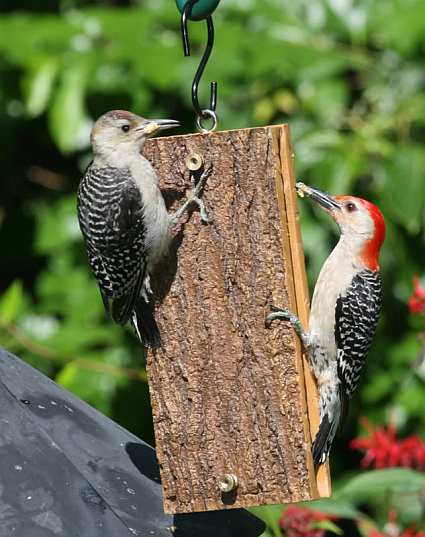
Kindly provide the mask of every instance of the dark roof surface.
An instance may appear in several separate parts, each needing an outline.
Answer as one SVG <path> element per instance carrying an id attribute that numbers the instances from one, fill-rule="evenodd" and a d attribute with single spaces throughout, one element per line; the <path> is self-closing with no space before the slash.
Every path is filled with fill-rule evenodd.
<path id="1" fill-rule="evenodd" d="M 129 537 L 133 536 L 156 537 L 257 537 L 264 531 L 264 523 L 243 509 L 173 516 L 164 514 L 158 467 L 154 450 L 147 444 L 53 382 L 42 374 L 14 356 L 0 349 L 0 537 Z"/>

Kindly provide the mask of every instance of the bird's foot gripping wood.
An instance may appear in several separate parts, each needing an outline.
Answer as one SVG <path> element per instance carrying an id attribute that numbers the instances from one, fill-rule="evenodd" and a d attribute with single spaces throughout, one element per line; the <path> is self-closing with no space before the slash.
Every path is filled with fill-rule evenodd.
<path id="1" fill-rule="evenodd" d="M 267 316 L 265 322 L 268 328 L 274 320 L 278 319 L 282 319 L 288 321 L 291 325 L 300 339 L 306 351 L 308 350 L 310 345 L 309 340 L 309 334 L 304 330 L 300 320 L 295 314 L 286 309 L 274 306 L 270 306 L 273 313 L 271 313 Z"/>
<path id="2" fill-rule="evenodd" d="M 193 202 L 198 205 L 202 222 L 209 223 L 209 219 L 205 207 L 203 200 L 199 197 L 207 179 L 211 174 L 212 168 L 211 166 L 205 169 L 197 182 L 195 182 L 195 176 L 191 173 L 191 178 L 192 188 L 190 193 L 183 205 L 174 213 L 171 215 L 170 222 L 170 227 L 172 228 L 178 224 L 181 217 L 188 209 Z"/>

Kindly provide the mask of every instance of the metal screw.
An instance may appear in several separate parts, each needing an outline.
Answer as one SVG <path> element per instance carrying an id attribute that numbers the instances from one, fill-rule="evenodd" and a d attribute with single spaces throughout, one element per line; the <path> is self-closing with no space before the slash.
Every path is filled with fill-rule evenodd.
<path id="1" fill-rule="evenodd" d="M 203 160 L 202 156 L 196 153 L 192 153 L 185 159 L 185 163 L 187 168 L 192 171 L 196 171 L 200 169 L 203 165 Z"/>
<path id="2" fill-rule="evenodd" d="M 232 474 L 223 474 L 223 475 L 219 477 L 218 482 L 219 488 L 222 493 L 228 493 L 234 490 L 238 487 L 238 480 L 236 475 Z"/>

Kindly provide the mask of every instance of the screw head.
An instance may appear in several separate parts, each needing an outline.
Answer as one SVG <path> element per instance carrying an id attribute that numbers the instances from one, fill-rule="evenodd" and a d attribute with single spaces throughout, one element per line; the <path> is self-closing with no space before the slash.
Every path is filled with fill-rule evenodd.
<path id="1" fill-rule="evenodd" d="M 238 485 L 238 480 L 236 475 L 232 474 L 223 474 L 218 478 L 218 482 L 219 488 L 222 493 L 228 493 L 236 489 Z"/>
<path id="2" fill-rule="evenodd" d="M 196 171 L 200 169 L 203 165 L 203 160 L 202 156 L 197 153 L 192 153 L 185 159 L 185 163 L 187 168 L 192 171 Z"/>

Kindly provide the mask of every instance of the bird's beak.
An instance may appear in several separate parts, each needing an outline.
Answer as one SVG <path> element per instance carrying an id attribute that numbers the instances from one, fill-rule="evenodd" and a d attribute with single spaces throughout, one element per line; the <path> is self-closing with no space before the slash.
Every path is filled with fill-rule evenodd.
<path id="1" fill-rule="evenodd" d="M 169 119 L 156 119 L 152 120 L 149 120 L 142 123 L 136 130 L 144 131 L 142 132 L 147 135 L 152 135 L 162 130 L 165 130 L 170 128 L 174 128 L 180 126 L 180 124 L 178 121 Z"/>
<path id="2" fill-rule="evenodd" d="M 336 211 L 334 210 L 341 211 L 341 205 L 337 202 L 335 198 L 329 194 L 321 191 L 312 187 L 308 186 L 301 182 L 297 182 L 295 186 L 298 193 L 302 196 L 304 195 L 310 198 L 314 201 L 324 209 L 331 212 Z"/>

